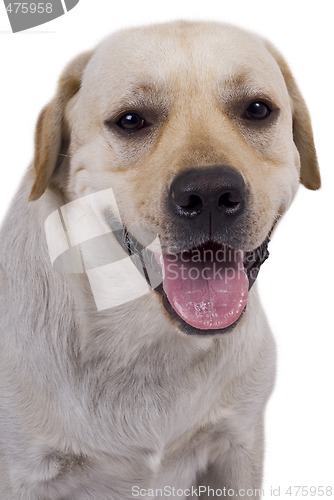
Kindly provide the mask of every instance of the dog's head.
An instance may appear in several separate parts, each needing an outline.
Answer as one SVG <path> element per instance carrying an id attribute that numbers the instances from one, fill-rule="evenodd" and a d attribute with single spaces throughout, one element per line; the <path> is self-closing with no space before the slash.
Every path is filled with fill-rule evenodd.
<path id="1" fill-rule="evenodd" d="M 320 179 L 308 110 L 287 65 L 279 53 L 262 38 L 230 26 L 213 23 L 177 22 L 119 32 L 107 39 L 94 51 L 78 57 L 66 69 L 60 81 L 56 97 L 41 113 L 36 130 L 35 179 L 30 200 L 38 199 L 51 181 L 63 191 L 66 200 L 71 200 L 109 187 L 113 189 L 123 224 L 126 228 L 143 228 L 160 237 L 164 270 L 163 290 L 167 307 L 187 332 L 215 333 L 235 324 L 245 307 L 250 278 L 246 258 L 256 259 L 254 252 L 263 247 L 277 220 L 291 204 L 300 182 L 310 189 L 319 189 Z M 133 229 L 132 237 L 141 241 L 140 231 Z"/>

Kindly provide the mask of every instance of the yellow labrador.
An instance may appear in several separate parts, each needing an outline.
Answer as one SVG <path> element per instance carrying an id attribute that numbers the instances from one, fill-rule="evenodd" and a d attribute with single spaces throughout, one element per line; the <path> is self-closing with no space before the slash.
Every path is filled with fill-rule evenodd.
<path id="1" fill-rule="evenodd" d="M 274 225 L 290 206 L 300 182 L 310 189 L 319 189 L 320 180 L 308 111 L 285 61 L 266 40 L 231 26 L 213 23 L 176 22 L 118 32 L 105 40 L 93 51 L 79 56 L 68 65 L 60 79 L 56 96 L 43 110 L 37 123 L 35 159 L 10 210 L 1 232 L 0 467 L 1 500 L 116 500 L 140 497 L 216 498 L 233 493 L 235 498 L 257 498 L 262 476 L 264 409 L 275 378 L 275 346 L 253 282 L 267 254 L 267 244 Z"/>

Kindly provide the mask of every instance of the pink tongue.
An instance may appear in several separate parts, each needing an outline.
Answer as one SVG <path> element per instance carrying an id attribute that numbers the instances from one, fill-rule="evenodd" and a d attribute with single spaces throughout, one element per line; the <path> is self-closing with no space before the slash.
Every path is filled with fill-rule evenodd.
<path id="1" fill-rule="evenodd" d="M 222 329 L 231 325 L 238 319 L 246 305 L 248 294 L 248 279 L 243 264 L 243 257 L 242 252 L 226 248 L 214 248 L 197 249 L 179 254 L 163 254 L 163 271 L 164 275 L 163 288 L 171 305 L 178 315 L 187 323 L 196 328 L 205 330 L 210 329 Z"/>

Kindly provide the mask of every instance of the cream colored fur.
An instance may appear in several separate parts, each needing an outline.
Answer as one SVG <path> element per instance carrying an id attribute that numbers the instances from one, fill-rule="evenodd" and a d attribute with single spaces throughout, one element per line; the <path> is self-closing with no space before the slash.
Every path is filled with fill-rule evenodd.
<path id="1" fill-rule="evenodd" d="M 166 223 L 163 200 L 165 189 L 177 173 L 190 166 L 229 164 L 240 170 L 252 194 L 245 250 L 256 248 L 263 241 L 276 220 L 288 210 L 301 180 L 310 189 L 318 189 L 320 182 L 307 108 L 282 57 L 262 38 L 223 24 L 178 22 L 123 31 L 106 39 L 96 50 L 79 57 L 67 67 L 60 81 L 56 97 L 43 111 L 36 130 L 36 158 L 12 204 L 1 231 L 0 268 L 0 500 L 123 500 L 132 498 L 132 488 L 188 488 L 199 484 L 217 488 L 260 488 L 262 478 L 264 409 L 275 379 L 275 346 L 254 285 L 250 293 L 246 314 L 230 334 L 206 337 L 188 336 L 178 331 L 164 310 L 159 296 L 153 290 L 139 300 L 98 312 L 85 276 L 58 273 L 52 268 L 43 227 L 48 216 L 67 202 L 112 186 L 123 222 L 169 237 L 172 228 Z M 146 103 L 156 115 L 156 124 L 148 138 L 126 140 L 105 127 L 104 121 L 138 104 Z M 248 129 L 240 122 L 234 102 L 264 94 L 271 97 L 281 110 L 276 124 L 267 130 Z"/>

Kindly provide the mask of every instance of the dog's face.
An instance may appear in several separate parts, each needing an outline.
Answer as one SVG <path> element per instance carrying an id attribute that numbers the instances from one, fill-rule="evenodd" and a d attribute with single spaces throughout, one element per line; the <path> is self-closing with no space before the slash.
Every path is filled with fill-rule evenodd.
<path id="1" fill-rule="evenodd" d="M 180 22 L 120 32 L 104 41 L 95 52 L 81 56 L 68 67 L 60 82 L 58 96 L 42 113 L 36 133 L 36 180 L 32 193 L 33 200 L 40 196 L 52 176 L 59 181 L 68 201 L 112 186 L 123 223 L 140 242 L 142 228 L 159 236 L 162 245 L 164 269 L 164 290 L 173 311 L 190 328 L 202 332 L 223 330 L 235 323 L 246 306 L 248 285 L 244 259 L 247 253 L 256 250 L 266 240 L 278 218 L 288 209 L 301 180 L 309 189 L 318 189 L 320 182 L 308 114 L 301 96 L 285 63 L 277 52 L 261 38 L 229 26 L 210 23 L 186 23 Z M 224 271 L 233 270 L 239 277 L 227 280 L 216 276 L 213 270 L 219 252 L 224 252 Z M 199 272 L 206 268 L 206 277 L 189 279 L 189 260 Z M 59 153 L 71 156 L 66 165 L 59 163 Z M 176 278 L 172 283 L 172 263 Z M 64 168 L 69 171 L 64 182 Z M 182 266 L 187 268 L 181 277 Z M 211 258 L 203 256 L 210 251 Z"/>

